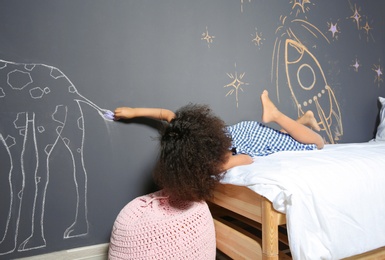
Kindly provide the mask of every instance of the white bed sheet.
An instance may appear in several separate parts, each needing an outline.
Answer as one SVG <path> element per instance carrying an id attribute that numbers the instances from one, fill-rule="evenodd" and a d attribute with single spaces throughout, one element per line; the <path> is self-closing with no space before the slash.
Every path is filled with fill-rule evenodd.
<path id="1" fill-rule="evenodd" d="M 276 210 L 286 214 L 289 242 L 293 259 L 339 259 L 354 255 L 385 246 L 385 142 L 360 143 L 326 145 L 323 150 L 282 152 L 263 157 L 257 157 L 251 165 L 235 167 L 226 173 L 222 182 L 230 184 L 245 186 L 270 200 Z"/>

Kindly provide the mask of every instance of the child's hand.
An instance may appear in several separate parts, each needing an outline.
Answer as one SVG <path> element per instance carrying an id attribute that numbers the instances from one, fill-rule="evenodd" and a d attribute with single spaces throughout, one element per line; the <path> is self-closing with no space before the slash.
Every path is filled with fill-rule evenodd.
<path id="1" fill-rule="evenodd" d="M 130 119 L 135 117 L 135 115 L 134 108 L 126 107 L 118 107 L 120 108 L 116 108 L 114 112 L 114 118 L 115 120 L 124 119 Z"/>

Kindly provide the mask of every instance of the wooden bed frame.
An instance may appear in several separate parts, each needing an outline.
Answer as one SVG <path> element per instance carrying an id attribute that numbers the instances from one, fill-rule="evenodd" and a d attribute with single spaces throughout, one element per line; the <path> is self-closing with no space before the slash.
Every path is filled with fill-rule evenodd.
<path id="1" fill-rule="evenodd" d="M 228 256 L 233 259 L 262 259 L 266 260 L 291 259 L 289 247 L 288 239 L 285 233 L 286 225 L 286 218 L 285 214 L 275 211 L 270 201 L 246 187 L 227 184 L 219 184 L 215 191 L 213 199 L 209 203 L 210 208 L 214 219 L 216 234 L 217 249 Z M 367 260 L 372 259 L 385 259 L 385 246 L 378 249 L 359 255 L 347 258 L 350 260 L 363 259 Z"/>

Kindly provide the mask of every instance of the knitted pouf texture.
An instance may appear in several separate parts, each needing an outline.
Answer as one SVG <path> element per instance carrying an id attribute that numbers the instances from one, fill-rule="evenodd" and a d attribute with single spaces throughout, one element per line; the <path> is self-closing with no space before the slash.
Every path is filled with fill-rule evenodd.
<path id="1" fill-rule="evenodd" d="M 110 239 L 109 252 L 109 260 L 120 259 L 191 259 L 198 260 L 215 259 L 216 249 L 215 231 L 212 217 L 206 202 L 194 202 L 172 201 L 163 195 L 161 191 L 139 197 L 133 200 L 124 207 L 118 215 L 115 221 Z"/>

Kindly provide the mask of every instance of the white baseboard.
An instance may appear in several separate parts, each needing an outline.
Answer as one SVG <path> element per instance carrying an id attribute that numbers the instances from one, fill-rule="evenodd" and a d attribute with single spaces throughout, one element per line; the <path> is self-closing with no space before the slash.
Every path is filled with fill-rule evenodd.
<path id="1" fill-rule="evenodd" d="M 104 243 L 106 244 L 101 244 L 90 246 L 71 249 L 67 250 L 59 251 L 51 253 L 39 255 L 23 258 L 18 258 L 21 260 L 50 260 L 54 259 L 61 260 L 107 260 L 108 256 L 108 249 L 109 243 Z"/>

